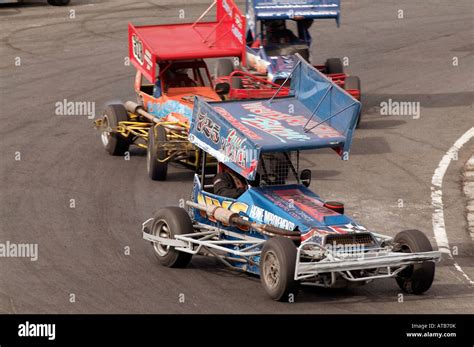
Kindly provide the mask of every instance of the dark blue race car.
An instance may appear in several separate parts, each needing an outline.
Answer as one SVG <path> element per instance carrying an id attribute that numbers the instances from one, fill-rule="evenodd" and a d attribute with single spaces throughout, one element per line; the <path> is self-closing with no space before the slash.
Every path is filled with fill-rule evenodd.
<path id="1" fill-rule="evenodd" d="M 299 169 L 304 151 L 321 148 L 331 148 L 345 160 L 349 158 L 352 136 L 361 104 L 297 54 L 298 61 L 293 72 L 290 96 L 261 100 L 208 102 L 196 97 L 189 140 L 203 151 L 203 164 L 209 154 L 245 181 L 247 187 L 236 199 L 216 194 L 213 176 L 206 173 L 206 165 L 195 175 L 192 197 L 187 203 L 187 209 L 176 207 L 163 208 L 143 224 L 143 238 L 152 242 L 155 253 L 163 265 L 171 267 L 185 267 L 194 255 L 206 255 L 215 257 L 231 268 L 259 275 L 265 291 L 275 300 L 292 301 L 301 283 L 327 287 L 343 286 L 351 282 L 365 283 L 382 278 L 394 278 L 405 292 L 419 294 L 429 289 L 434 278 L 435 264 L 440 258 L 440 253 L 433 250 L 429 241 L 422 232 L 415 230 L 402 231 L 393 238 L 376 233 L 362 226 L 345 214 L 343 203 L 325 201 L 310 190 L 311 171 Z"/>
<path id="2" fill-rule="evenodd" d="M 287 82 L 297 61 L 295 54 L 301 55 L 306 61 L 310 62 L 310 48 L 312 44 L 312 39 L 309 30 L 315 20 L 328 19 L 334 19 L 339 26 L 340 14 L 340 0 L 300 0 L 296 1 L 282 0 L 246 0 L 246 56 L 245 63 L 241 66 L 236 66 L 234 62 L 229 59 L 219 59 L 216 65 L 215 78 L 216 82 L 228 82 L 232 88 L 229 96 L 246 89 L 252 84 L 242 73 L 251 75 L 279 85 Z M 344 64 L 340 58 L 328 58 L 324 64 L 313 65 L 314 67 L 326 75 L 335 83 L 344 89 L 356 99 L 361 101 L 361 82 L 358 76 L 350 76 L 344 72 Z M 223 0 L 224 8 L 227 0 Z M 359 115 L 357 126 L 361 120 Z"/>

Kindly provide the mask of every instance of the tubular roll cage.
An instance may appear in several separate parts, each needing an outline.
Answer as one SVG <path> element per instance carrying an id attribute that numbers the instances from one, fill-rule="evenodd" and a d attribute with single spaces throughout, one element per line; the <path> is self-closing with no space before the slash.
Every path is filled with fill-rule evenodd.
<path id="1" fill-rule="evenodd" d="M 427 261 L 438 262 L 441 258 L 441 254 L 437 251 L 414 253 L 393 252 L 393 247 L 376 247 L 367 249 L 361 256 L 357 256 L 333 251 L 313 242 L 303 242 L 297 248 L 297 255 L 295 269 L 294 280 L 307 284 L 321 286 L 330 286 L 334 284 L 338 275 L 350 282 L 361 282 L 384 278 L 392 278 L 411 265 L 422 263 Z M 142 237 L 147 241 L 173 247 L 178 251 L 195 255 L 198 254 L 215 257 L 230 268 L 245 272 L 248 265 L 258 265 L 254 257 L 259 257 L 266 239 L 253 236 L 224 229 L 219 226 L 213 226 L 197 222 L 192 223 L 196 232 L 182 235 L 175 235 L 174 239 L 160 237 L 152 234 L 152 226 L 155 219 L 151 218 L 142 224 Z M 380 242 L 392 241 L 392 237 L 371 233 Z M 318 275 L 330 275 L 330 282 L 318 283 Z M 362 270 L 374 270 L 364 272 L 364 275 L 356 275 L 352 272 Z M 238 267 L 231 263 L 239 262 L 245 265 L 242 267 Z M 318 258 L 317 254 L 325 253 L 325 258 Z M 234 238 L 232 239 L 223 239 L 223 235 Z M 317 248 L 316 252 L 310 248 Z M 232 245 L 237 247 L 225 247 Z"/>

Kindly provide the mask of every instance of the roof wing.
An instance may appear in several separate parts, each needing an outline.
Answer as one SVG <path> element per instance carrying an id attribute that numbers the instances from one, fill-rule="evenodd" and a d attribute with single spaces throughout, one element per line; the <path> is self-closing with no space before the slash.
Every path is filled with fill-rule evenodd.
<path id="1" fill-rule="evenodd" d="M 255 23 L 257 20 L 286 19 L 302 18 L 309 19 L 335 19 L 339 26 L 340 8 L 340 0 L 247 0 L 247 14 L 249 22 L 249 26 L 251 26 L 251 22 Z"/>
<path id="2" fill-rule="evenodd" d="M 189 133 L 189 141 L 213 156 L 220 162 L 224 163 L 229 167 L 243 176 L 251 180 L 255 178 L 258 161 L 260 154 L 260 147 L 255 144 L 255 141 L 262 140 L 262 137 L 247 127 L 234 117 L 217 103 L 209 104 L 199 97 L 196 97 L 194 102 L 193 115 Z"/>
<path id="3" fill-rule="evenodd" d="M 129 54 L 130 60 L 135 67 L 139 70 L 148 81 L 155 83 L 156 69 L 156 62 L 155 64 L 157 58 L 153 51 L 151 47 L 144 39 L 140 37 L 139 31 L 130 22 L 128 26 L 129 36 Z"/>
<path id="4" fill-rule="evenodd" d="M 266 152 L 279 152 L 323 148 L 334 148 L 343 160 L 347 160 L 360 107 L 360 103 L 350 95 L 297 55 L 297 63 L 292 75 L 290 96 L 281 98 L 231 101 L 207 103 L 200 98 L 196 98 L 189 140 L 193 143 L 250 180 L 254 179 L 260 154 Z"/>
<path id="5" fill-rule="evenodd" d="M 353 133 L 355 129 L 360 112 L 361 106 L 360 102 L 353 97 L 326 76 L 304 60 L 299 54 L 295 54 L 298 61 L 292 73 L 290 93 L 309 110 L 311 111 L 311 115 L 304 127 L 306 133 L 317 133 L 326 127 L 330 127 L 340 133 L 345 138 L 341 146 L 333 147 L 343 160 L 347 160 L 352 142 Z"/>
<path id="6" fill-rule="evenodd" d="M 193 23 L 145 26 L 135 26 L 129 23 L 129 56 L 132 63 L 150 82 L 154 83 L 156 76 L 156 62 L 182 60 L 228 57 L 240 57 L 241 61 L 245 63 L 246 52 L 245 37 L 245 18 L 233 0 L 215 0 L 197 21 Z M 203 22 L 199 21 L 216 5 L 216 20 L 212 22 Z"/>

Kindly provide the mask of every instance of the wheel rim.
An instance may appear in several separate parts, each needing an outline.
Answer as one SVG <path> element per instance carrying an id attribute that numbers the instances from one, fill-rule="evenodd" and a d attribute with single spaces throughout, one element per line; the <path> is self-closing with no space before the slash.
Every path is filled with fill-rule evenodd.
<path id="1" fill-rule="evenodd" d="M 108 117 L 106 116 L 104 116 L 103 121 L 103 127 L 104 129 L 101 134 L 101 140 L 103 144 L 104 147 L 106 147 L 109 145 L 111 137 L 111 133 L 110 133 Z"/>
<path id="2" fill-rule="evenodd" d="M 167 223 L 163 220 L 159 220 L 155 225 L 153 231 L 153 235 L 168 239 L 172 236 L 171 235 L 170 229 Z M 154 242 L 153 247 L 155 251 L 158 255 L 162 257 L 166 256 L 169 252 L 170 250 L 170 246 L 164 245 Z"/>
<path id="3" fill-rule="evenodd" d="M 270 251 L 265 254 L 263 261 L 263 274 L 265 282 L 269 288 L 274 289 L 278 284 L 280 280 L 280 264 L 277 257 L 274 252 Z"/>

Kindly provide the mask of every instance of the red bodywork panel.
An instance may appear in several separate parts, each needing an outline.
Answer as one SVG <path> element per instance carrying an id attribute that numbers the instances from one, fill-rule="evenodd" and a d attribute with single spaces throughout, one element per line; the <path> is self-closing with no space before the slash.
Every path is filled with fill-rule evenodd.
<path id="1" fill-rule="evenodd" d="M 246 52 L 245 31 L 245 18 L 232 0 L 216 0 L 216 22 L 202 22 L 179 24 L 143 26 L 136 27 L 129 23 L 129 55 L 132 63 L 151 83 L 155 83 L 156 73 L 156 62 L 226 57 L 238 57 L 245 63 Z"/>
<path id="2" fill-rule="evenodd" d="M 234 100 L 247 99 L 270 98 L 276 93 L 280 86 L 263 78 L 247 72 L 236 70 L 228 76 L 222 76 L 216 79 L 216 83 L 227 83 L 231 85 L 232 76 L 241 79 L 243 89 L 231 88 L 229 92 L 228 99 Z M 285 87 L 282 87 L 276 96 L 281 97 L 288 96 L 289 92 L 289 88 Z"/>

